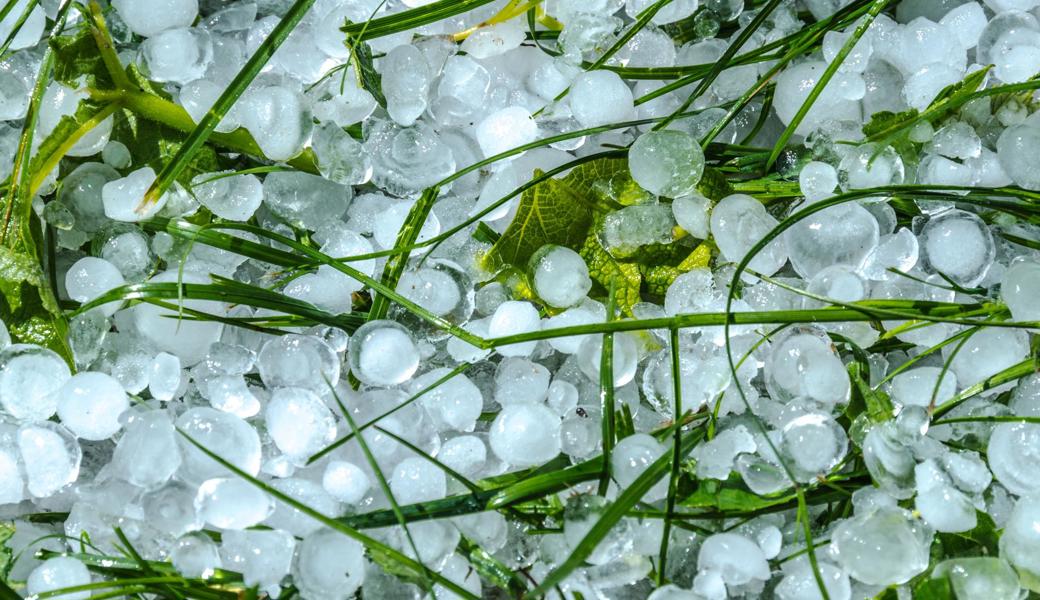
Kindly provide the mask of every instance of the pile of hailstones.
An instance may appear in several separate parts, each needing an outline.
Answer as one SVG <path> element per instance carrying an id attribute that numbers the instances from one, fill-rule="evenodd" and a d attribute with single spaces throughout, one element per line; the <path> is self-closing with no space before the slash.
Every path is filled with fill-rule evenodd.
<path id="1" fill-rule="evenodd" d="M 288 580 L 307 598 L 388 597 L 419 597 L 421 590 L 380 571 L 359 546 L 234 475 L 178 435 L 176 427 L 239 469 L 329 516 L 374 511 L 391 505 L 356 439 L 309 461 L 353 427 L 336 407 L 342 400 L 363 436 L 399 505 L 436 500 L 465 490 L 458 482 L 395 439 L 396 435 L 473 481 L 542 464 L 561 454 L 578 463 L 600 453 L 599 336 L 571 336 L 483 350 L 420 323 L 403 310 L 353 333 L 320 326 L 278 336 L 186 318 L 158 305 L 108 303 L 72 319 L 69 338 L 77 373 L 50 349 L 3 340 L 0 362 L 0 510 L 15 521 L 13 578 L 37 593 L 98 578 L 72 557 L 36 558 L 36 549 L 69 550 L 52 527 L 17 519 L 32 511 L 67 511 L 63 533 L 114 554 L 117 526 L 145 558 L 170 561 L 186 577 L 230 569 L 274 596 Z M 111 137 L 108 120 L 77 142 L 68 154 L 87 158 L 55 188 L 46 184 L 36 207 L 58 233 L 60 296 L 84 303 L 119 285 L 144 281 L 206 283 L 211 273 L 266 287 L 279 279 L 270 265 L 140 228 L 135 220 L 189 215 L 203 206 L 223 221 L 252 221 L 275 232 L 307 229 L 324 254 L 340 258 L 390 248 L 419 191 L 480 159 L 548 135 L 630 119 L 666 116 L 682 102 L 684 89 L 633 105 L 659 83 L 627 83 L 611 72 L 580 70 L 648 0 L 559 0 L 545 5 L 564 26 L 556 59 L 524 44 L 523 18 L 479 29 L 459 45 L 444 36 L 490 17 L 497 5 L 413 31 L 371 40 L 388 106 L 383 111 L 365 89 L 321 75 L 349 60 L 336 25 L 419 3 L 319 0 L 217 130 L 245 127 L 271 160 L 287 160 L 308 145 L 317 155 L 321 176 L 289 171 L 198 179 L 191 192 L 176 187 L 143 215 L 133 210 L 156 174 Z M 868 597 L 925 572 L 934 534 L 972 530 L 982 510 L 1003 529 L 999 555 L 943 562 L 959 597 L 1018 598 L 1020 582 L 1040 577 L 1040 425 L 1018 422 L 929 425 L 929 409 L 1030 355 L 1027 329 L 984 327 L 911 363 L 921 352 L 968 329 L 951 323 L 909 328 L 890 321 L 904 350 L 869 355 L 872 383 L 892 396 L 894 419 L 846 431 L 836 420 L 850 399 L 850 380 L 829 332 L 869 349 L 880 333 L 867 323 L 792 326 L 763 343 L 764 327 L 734 327 L 728 341 L 735 356 L 749 356 L 731 373 L 719 328 L 686 328 L 680 338 L 682 404 L 689 410 L 721 401 L 718 434 L 691 451 L 699 480 L 738 480 L 752 492 L 769 495 L 841 470 L 855 443 L 876 485 L 853 494 L 854 512 L 817 532 L 819 570 L 832 600 Z M 1032 0 L 986 0 L 986 4 L 909 0 L 871 25 L 798 128 L 816 157 L 799 171 L 804 208 L 843 190 L 909 183 L 1040 188 L 1040 118 L 1021 103 L 977 101 L 935 128 L 923 122 L 909 133 L 923 151 L 914 173 L 894 150 L 861 142 L 861 124 L 877 111 L 925 107 L 937 91 L 992 63 L 987 85 L 1023 81 L 1040 69 L 1040 29 Z M 923 202 L 911 227 L 899 227 L 885 196 L 814 211 L 752 258 L 751 271 L 844 303 L 869 298 L 1004 302 L 1016 321 L 1040 320 L 1040 265 L 1034 252 L 1004 240 L 1000 232 L 1036 239 L 1036 230 L 1003 217 L 986 223 L 968 203 Z M 714 237 L 721 264 L 739 261 L 777 222 L 754 197 L 736 194 L 712 203 L 694 193 L 704 162 L 696 142 L 769 64 L 727 69 L 693 107 L 706 110 L 656 133 L 643 126 L 559 142 L 462 177 L 445 187 L 419 239 L 428 239 L 484 210 L 531 175 L 612 145 L 632 142 L 630 170 L 652 201 L 612 213 L 599 235 L 608 251 L 621 253 L 669 237 L 677 224 L 695 239 Z M 760 516 L 712 535 L 673 529 L 664 588 L 654 591 L 647 577 L 661 544 L 662 520 L 625 518 L 560 589 L 589 598 L 721 599 L 770 593 L 783 600 L 820 597 L 792 511 Z M 567 557 L 616 494 L 668 448 L 648 433 L 674 417 L 668 339 L 651 332 L 614 336 L 616 399 L 631 410 L 636 433 L 619 441 L 611 459 L 614 482 L 605 500 L 583 486 L 566 493 L 562 532 L 533 536 L 495 511 L 413 524 L 408 528 L 423 563 L 478 596 L 484 584 L 456 549 L 462 535 L 537 581 Z M 123 60 L 136 62 L 197 120 L 277 22 L 280 3 L 218 2 L 114 0 L 106 16 Z M 587 264 L 568 248 L 545 247 L 531 267 L 534 289 L 544 305 L 515 299 L 472 258 L 487 250 L 468 227 L 403 275 L 399 293 L 476 335 L 494 337 L 606 320 L 605 306 L 591 297 Z M 658 26 L 692 15 L 697 0 L 674 0 L 611 59 L 630 66 L 711 64 L 727 49 L 727 40 L 710 38 L 677 47 Z M 4 62 L 3 145 L 12 153 L 41 49 L 44 3 L 32 13 Z M 777 79 L 773 110 L 757 139 L 765 145 L 788 123 L 850 33 L 831 32 L 819 52 L 787 68 Z M 640 303 L 633 309 L 640 318 L 724 310 L 731 269 L 683 273 L 660 304 Z M 1040 377 L 1032 376 L 973 395 L 949 416 L 1040 416 Z M 333 314 L 346 313 L 360 283 L 324 265 L 284 284 L 279 291 Z M 749 276 L 733 309 L 762 311 L 821 307 L 825 303 Z M 86 94 L 55 83 L 48 86 L 39 117 L 40 139 Z M 764 44 L 804 28 L 793 1 L 779 7 L 747 47 Z M 276 316 L 269 311 L 188 299 L 187 308 L 233 318 Z M 719 139 L 742 140 L 763 107 L 754 103 Z M 708 2 L 718 20 L 751 21 L 737 2 Z M 400 527 L 369 532 L 407 555 L 415 555 Z M 503 231 L 515 208 L 507 202 L 481 218 Z M 818 19 L 835 9 L 832 0 L 804 2 Z M 643 500 L 659 507 L 668 492 L 662 481 Z M 350 263 L 368 276 L 380 271 L 382 259 Z M 464 362 L 472 366 L 409 403 Z M 343 127 L 361 122 L 365 141 L 350 138 Z"/>

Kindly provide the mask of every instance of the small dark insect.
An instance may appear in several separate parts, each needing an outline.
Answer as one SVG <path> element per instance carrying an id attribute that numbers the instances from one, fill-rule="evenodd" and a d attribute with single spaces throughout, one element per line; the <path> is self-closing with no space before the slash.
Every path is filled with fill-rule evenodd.
<path id="1" fill-rule="evenodd" d="M 584 418 L 588 416 L 588 414 L 584 408 L 580 407 L 579 406 L 576 410 L 576 414 L 579 416 Z"/>

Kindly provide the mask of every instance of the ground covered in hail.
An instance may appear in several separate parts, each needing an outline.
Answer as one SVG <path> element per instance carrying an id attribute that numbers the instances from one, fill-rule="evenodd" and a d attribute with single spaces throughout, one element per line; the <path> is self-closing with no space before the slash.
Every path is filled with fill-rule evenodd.
<path id="1" fill-rule="evenodd" d="M 1040 596 L 1040 11 L 1037 0 L 6 0 L 0 11 L 0 598 L 270 599 L 835 600 L 1016 600 Z"/>

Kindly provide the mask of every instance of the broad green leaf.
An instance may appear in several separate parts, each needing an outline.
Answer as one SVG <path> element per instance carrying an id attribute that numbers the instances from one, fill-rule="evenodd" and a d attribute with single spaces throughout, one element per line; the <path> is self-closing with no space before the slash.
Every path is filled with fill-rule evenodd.
<path id="1" fill-rule="evenodd" d="M 382 107 L 386 108 L 386 99 L 382 91 L 380 73 L 375 69 L 372 50 L 366 42 L 354 40 L 350 40 L 347 44 L 351 51 L 351 60 L 355 69 L 358 84 L 372 95 L 376 102 Z M 352 85 L 345 82 L 344 85 Z"/>
<path id="2" fill-rule="evenodd" d="M 71 354 L 66 343 L 67 326 L 52 291 L 34 254 L 19 243 L 15 249 L 0 245 L 0 318 L 8 327 L 14 341 L 41 345 L 51 349 L 70 362 Z"/>
<path id="3" fill-rule="evenodd" d="M 948 577 L 942 577 L 940 578 L 931 578 L 923 579 L 913 587 L 912 598 L 915 600 L 956 600 L 951 583 Z"/>
<path id="4" fill-rule="evenodd" d="M 49 43 L 55 54 L 56 58 L 53 74 L 54 80 L 71 87 L 78 87 L 84 84 L 91 87 L 108 88 L 112 87 L 112 81 L 106 69 L 95 40 L 89 28 L 84 23 L 68 35 L 57 36 L 50 38 Z"/>
<path id="5" fill-rule="evenodd" d="M 595 235 L 589 235 L 578 251 L 588 266 L 590 277 L 606 290 L 614 289 L 614 298 L 616 306 L 626 315 L 631 315 L 631 307 L 641 300 L 640 291 L 642 280 L 640 265 L 635 262 L 626 262 L 616 259 L 604 249 Z"/>
<path id="6" fill-rule="evenodd" d="M 794 495 L 789 495 L 773 498 L 763 497 L 748 491 L 734 487 L 726 482 L 701 481 L 694 493 L 679 503 L 684 507 L 713 509 L 723 512 L 750 512 L 788 503 L 792 501 Z"/>
<path id="7" fill-rule="evenodd" d="M 970 531 L 958 533 L 937 533 L 935 544 L 941 545 L 941 559 L 981 556 L 999 556 L 999 550 L 998 544 L 1000 536 L 998 528 L 993 520 L 986 512 L 976 511 L 977 525 Z"/>
<path id="8" fill-rule="evenodd" d="M 517 573 L 479 546 L 463 536 L 460 541 L 458 549 L 466 558 L 475 571 L 486 581 L 507 592 L 510 596 L 519 597 L 527 590 L 527 586 Z"/>
<path id="9" fill-rule="evenodd" d="M 513 265 L 525 270 L 528 261 L 535 252 L 546 244 L 555 244 L 578 250 L 584 243 L 604 195 L 617 187 L 619 173 L 627 178 L 627 162 L 622 159 L 601 159 L 578 166 L 562 179 L 548 179 L 524 192 L 515 217 L 505 232 L 484 258 L 485 267 L 495 271 L 507 265 Z M 536 170 L 535 177 L 542 173 Z"/>
<path id="10" fill-rule="evenodd" d="M 642 275 L 644 279 L 644 287 L 649 294 L 663 297 L 676 277 L 695 268 L 705 267 L 709 266 L 711 259 L 711 246 L 707 242 L 699 245 L 676 265 L 660 264 L 653 261 L 643 261 Z M 672 244 L 673 247 L 679 244 Z"/>
<path id="11" fill-rule="evenodd" d="M 847 413 L 850 419 L 856 417 L 859 411 L 865 411 L 870 420 L 875 423 L 890 420 L 894 414 L 894 408 L 888 394 L 879 390 L 874 390 L 866 379 L 861 362 L 853 361 L 846 366 L 852 384 L 850 404 Z"/>
<path id="12" fill-rule="evenodd" d="M 8 540 L 15 534 L 16 528 L 14 522 L 10 521 L 4 521 L 0 523 L 0 580 L 7 581 L 10 570 L 12 566 L 13 552 L 11 548 L 7 545 Z"/>
<path id="13" fill-rule="evenodd" d="M 700 181 L 697 186 L 698 192 L 703 196 L 713 201 L 712 206 L 716 202 L 734 192 L 733 186 L 722 172 L 715 168 L 709 166 L 705 168 Z"/>
<path id="14" fill-rule="evenodd" d="M 134 158 L 134 167 L 151 166 L 157 173 L 167 159 L 178 152 L 186 137 L 184 133 L 157 122 L 139 116 L 128 110 L 121 110 L 116 113 L 111 139 L 125 144 Z M 191 158 L 187 165 L 178 175 L 177 182 L 187 186 L 196 175 L 218 171 L 222 168 L 217 154 L 211 146 L 203 145 Z"/>

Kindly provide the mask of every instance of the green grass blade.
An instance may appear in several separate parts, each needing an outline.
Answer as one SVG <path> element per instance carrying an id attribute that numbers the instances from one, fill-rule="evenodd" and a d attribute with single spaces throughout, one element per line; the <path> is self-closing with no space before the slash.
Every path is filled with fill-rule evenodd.
<path id="1" fill-rule="evenodd" d="M 419 27 L 465 13 L 490 3 L 496 0 L 438 0 L 438 1 L 390 15 L 359 23 L 350 23 L 339 29 L 353 39 L 364 41 L 415 29 Z"/>
<path id="2" fill-rule="evenodd" d="M 677 426 L 673 436 L 672 459 L 661 544 L 658 557 L 657 572 L 657 586 L 663 585 L 665 581 L 666 562 L 672 523 L 671 516 L 674 510 L 682 457 L 682 428 Z M 671 372 L 674 401 L 673 413 L 677 422 L 683 414 L 682 393 L 682 383 L 680 363 L 680 338 L 678 329 L 671 329 L 670 335 Z"/>
<path id="3" fill-rule="evenodd" d="M 599 495 L 605 496 L 608 490 L 611 476 L 611 454 L 615 441 L 615 396 L 613 367 L 614 363 L 613 354 L 613 332 L 605 332 L 602 337 L 600 362 L 599 391 L 601 407 L 601 424 L 603 468 L 599 483 L 598 490 Z M 616 306 L 615 290 L 612 284 L 608 294 L 607 313 L 607 322 L 615 320 Z"/>

